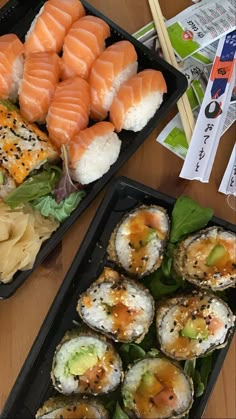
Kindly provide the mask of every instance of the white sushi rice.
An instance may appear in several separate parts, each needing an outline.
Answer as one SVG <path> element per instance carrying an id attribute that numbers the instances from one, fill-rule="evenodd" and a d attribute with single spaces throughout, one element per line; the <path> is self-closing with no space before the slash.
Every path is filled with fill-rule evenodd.
<path id="1" fill-rule="evenodd" d="M 206 339 L 189 339 L 189 344 L 181 348 L 175 349 L 175 341 L 179 340 L 180 333 L 183 327 L 177 320 L 182 314 L 181 306 L 176 305 L 166 311 L 166 313 L 162 320 L 161 326 L 162 330 L 161 335 L 161 344 L 163 349 L 168 348 L 173 345 L 173 349 L 171 351 L 171 356 L 178 358 L 179 357 L 185 359 L 193 357 L 198 357 L 208 351 L 213 346 L 218 345 L 222 345 L 225 341 L 228 330 L 234 325 L 234 316 L 229 315 L 229 308 L 217 299 L 212 299 L 211 303 L 207 303 L 210 308 L 205 308 L 202 313 L 205 318 L 210 315 L 213 319 L 216 318 L 222 322 L 222 326 L 213 334 L 209 334 Z M 173 323 L 176 318 L 176 325 L 173 329 Z M 188 317 L 188 312 L 186 312 L 186 322 Z"/>
<path id="2" fill-rule="evenodd" d="M 116 293 L 112 293 L 112 287 L 114 283 L 110 282 L 104 283 L 98 286 L 92 287 L 90 292 L 85 294 L 90 296 L 93 300 L 93 304 L 88 308 L 82 308 L 82 311 L 85 321 L 92 327 L 100 329 L 106 333 L 114 333 L 114 328 L 112 315 L 107 314 L 107 306 L 114 306 L 121 301 L 129 310 L 135 309 L 139 313 L 132 316 L 132 321 L 128 324 L 123 324 L 122 329 L 126 339 L 129 340 L 134 340 L 145 332 L 151 323 L 153 318 L 154 306 L 152 297 L 144 290 L 136 285 L 135 282 L 123 280 L 122 284 L 125 286 L 126 290 L 118 302 L 116 298 Z"/>
<path id="3" fill-rule="evenodd" d="M 79 353 L 82 348 L 88 348 L 95 349 L 97 357 L 101 360 L 106 353 L 108 349 L 107 343 L 99 339 L 97 339 L 92 336 L 81 336 L 79 337 L 71 339 L 62 344 L 62 345 L 56 353 L 54 357 L 54 367 L 52 373 L 55 381 L 60 382 L 60 389 L 61 393 L 65 394 L 80 393 L 81 391 L 80 386 L 78 380 L 74 380 L 74 375 L 69 373 L 67 366 L 69 359 L 77 353 Z M 114 351 L 113 364 L 113 368 L 110 369 L 109 374 L 107 371 L 106 373 L 108 377 L 106 385 L 101 389 L 101 393 L 106 393 L 111 388 L 115 387 L 119 383 L 121 374 L 120 369 L 119 358 L 115 356 L 115 352 Z"/>
<path id="4" fill-rule="evenodd" d="M 116 161 L 119 155 L 121 146 L 121 142 L 117 134 L 112 132 L 104 136 L 96 137 L 93 141 L 88 147 L 78 162 L 74 166 L 71 170 L 71 175 L 73 179 L 83 184 L 88 184 L 98 179 L 104 175 L 110 168 L 112 164 Z"/>
<path id="5" fill-rule="evenodd" d="M 20 83 L 22 79 L 23 73 L 24 64 L 24 60 L 23 55 L 21 55 L 17 57 L 14 63 L 12 68 L 11 81 L 11 88 L 9 94 L 9 99 L 15 102 L 17 99 L 20 86 Z"/>
<path id="6" fill-rule="evenodd" d="M 130 64 L 123 69 L 114 79 L 111 88 L 104 95 L 103 104 L 103 108 L 107 111 L 110 109 L 111 105 L 116 94 L 122 84 L 127 80 L 137 73 L 138 64 L 137 61 Z"/>
<path id="7" fill-rule="evenodd" d="M 138 418 L 142 417 L 138 413 L 136 407 L 133 403 L 133 398 L 140 384 L 143 374 L 149 373 L 156 376 L 156 378 L 161 380 L 162 374 L 168 368 L 169 364 L 175 368 L 173 376 L 169 378 L 167 383 L 163 382 L 163 384 L 170 386 L 177 397 L 178 403 L 178 407 L 174 409 L 177 415 L 186 411 L 191 407 L 192 399 L 192 388 L 188 379 L 182 371 L 168 360 L 161 358 L 157 358 L 149 359 L 151 358 L 137 362 L 126 374 L 122 390 L 123 396 L 127 397 L 127 402 L 124 402 L 127 408 L 131 410 L 135 410 Z M 175 417 L 173 414 L 173 407 L 165 405 L 160 406 L 158 405 L 156 412 L 155 419 L 162 418 L 168 418 Z M 150 411 L 151 416 L 147 415 L 148 418 L 153 418 L 154 410 Z M 157 415 L 159 410 L 160 415 Z M 150 393 L 149 395 L 146 397 L 150 397 Z"/>
<path id="8" fill-rule="evenodd" d="M 133 251 L 130 247 L 130 220 L 138 215 L 139 210 L 130 214 L 124 222 L 118 228 L 115 240 L 115 249 L 118 259 L 120 263 L 127 272 L 131 269 L 129 267 L 132 262 Z M 145 271 L 148 272 L 152 271 L 152 270 L 160 256 L 161 252 L 163 248 L 163 241 L 159 239 L 157 235 L 145 246 L 146 250 L 145 254 L 148 258 L 145 265 Z M 168 219 L 165 213 L 159 210 L 154 207 L 147 210 L 159 217 L 159 224 L 162 233 L 166 236 L 168 232 L 169 226 Z M 137 274 L 138 272 L 138 266 L 137 269 Z"/>
<path id="9" fill-rule="evenodd" d="M 148 96 L 144 97 L 140 103 L 134 106 L 130 107 L 126 113 L 125 112 L 122 128 L 126 130 L 130 130 L 136 132 L 141 130 L 148 122 L 154 115 L 156 111 L 160 106 L 163 100 L 163 94 L 157 91 L 158 92 L 151 92 Z"/>

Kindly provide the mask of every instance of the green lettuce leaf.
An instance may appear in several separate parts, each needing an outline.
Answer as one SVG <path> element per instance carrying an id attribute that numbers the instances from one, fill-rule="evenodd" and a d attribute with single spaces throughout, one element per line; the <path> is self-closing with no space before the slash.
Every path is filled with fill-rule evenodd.
<path id="1" fill-rule="evenodd" d="M 195 370 L 195 373 L 193 378 L 194 386 L 194 393 L 196 398 L 201 397 L 204 392 L 205 388 L 204 384 L 201 380 L 201 376 L 199 371 L 197 370 Z"/>
<path id="2" fill-rule="evenodd" d="M 5 203 L 9 205 L 11 208 L 15 208 L 20 205 L 24 203 L 32 201 L 48 194 L 52 191 L 59 179 L 61 174 L 61 169 L 54 166 L 50 166 L 49 168 L 41 171 L 32 176 L 31 176 L 9 194 L 5 199 Z"/>
<path id="3" fill-rule="evenodd" d="M 120 405 L 117 401 L 116 405 L 115 412 L 113 416 L 113 419 L 128 419 L 128 416 L 127 415 L 120 406 Z"/>
<path id="4" fill-rule="evenodd" d="M 127 366 L 131 363 L 132 363 L 136 360 L 145 357 L 146 353 L 144 349 L 142 349 L 139 345 L 132 343 L 124 343 L 120 346 L 119 351 L 119 353 L 125 366 Z"/>
<path id="5" fill-rule="evenodd" d="M 56 219 L 60 222 L 64 221 L 72 212 L 78 205 L 81 200 L 85 195 L 85 191 L 78 191 L 80 192 L 75 192 L 71 194 L 59 203 L 57 203 L 55 199 L 50 195 L 44 196 L 33 201 L 31 204 L 33 208 L 41 212 L 41 214 L 47 217 L 51 216 Z"/>
<path id="6" fill-rule="evenodd" d="M 206 387 L 208 381 L 209 375 L 212 369 L 213 357 L 213 353 L 211 353 L 206 356 L 202 358 L 199 359 L 198 362 L 200 364 L 199 369 L 200 374 L 202 383 L 203 383 L 204 387 Z"/>
<path id="7" fill-rule="evenodd" d="M 170 243 L 176 243 L 184 236 L 202 228 L 205 227 L 212 217 L 213 215 L 213 210 L 210 208 L 204 208 L 190 198 L 185 196 L 181 196 L 181 197 L 177 199 L 172 212 Z"/>
<path id="8" fill-rule="evenodd" d="M 2 99 L 4 98 L 0 99 L 0 104 L 7 108 L 10 111 L 18 111 L 19 113 L 19 108 L 17 108 L 17 107 L 14 103 L 7 99 Z"/>
<path id="9" fill-rule="evenodd" d="M 193 379 L 194 377 L 196 365 L 196 359 L 192 359 L 194 360 L 186 360 L 184 364 L 184 370 L 187 375 L 191 378 Z"/>
<path id="10" fill-rule="evenodd" d="M 145 278 L 144 281 L 145 286 L 149 289 L 153 297 L 157 300 L 167 295 L 170 295 L 174 293 L 178 290 L 180 289 L 184 289 L 186 287 L 186 283 L 180 278 L 174 277 L 171 272 L 169 273 L 168 271 L 168 276 L 164 274 L 164 273 L 161 266 L 160 268 Z"/>
<path id="11" fill-rule="evenodd" d="M 202 358 L 191 360 L 186 360 L 184 364 L 184 370 L 189 377 L 193 380 L 194 388 L 194 393 L 196 398 L 200 397 L 204 392 L 208 381 L 209 375 L 212 369 L 212 354 L 208 354 L 207 356 Z"/>

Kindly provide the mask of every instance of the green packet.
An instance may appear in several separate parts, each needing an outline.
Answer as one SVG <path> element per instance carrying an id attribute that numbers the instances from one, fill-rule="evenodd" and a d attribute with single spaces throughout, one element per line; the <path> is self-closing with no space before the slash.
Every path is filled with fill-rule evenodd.
<path id="1" fill-rule="evenodd" d="M 174 50 L 179 59 L 182 60 L 192 55 L 235 29 L 235 19 L 231 19 L 235 14 L 235 10 L 233 2 L 229 0 L 221 1 L 223 0 L 202 0 L 200 3 L 190 6 L 174 17 L 166 21 L 166 25 L 170 40 Z"/>

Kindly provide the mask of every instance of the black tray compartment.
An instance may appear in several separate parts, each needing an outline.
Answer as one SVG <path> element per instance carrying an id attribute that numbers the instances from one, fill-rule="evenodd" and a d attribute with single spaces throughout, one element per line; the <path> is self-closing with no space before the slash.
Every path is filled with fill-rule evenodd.
<path id="1" fill-rule="evenodd" d="M 111 36 L 107 41 L 107 45 L 125 39 L 129 40 L 135 47 L 138 55 L 139 67 L 139 71 L 149 67 L 163 72 L 167 85 L 168 92 L 165 96 L 162 105 L 146 126 L 138 133 L 123 130 L 119 135 L 122 141 L 121 151 L 118 159 L 107 173 L 103 177 L 89 185 L 86 189 L 87 194 L 68 219 L 63 222 L 60 226 L 44 244 L 38 254 L 34 265 L 31 270 L 23 271 L 18 271 L 11 282 L 7 284 L 0 283 L 0 299 L 9 298 L 33 271 L 46 257 L 56 246 L 62 239 L 65 233 L 95 198 L 97 195 L 113 176 L 121 167 L 134 153 L 168 112 L 176 103 L 187 88 L 187 80 L 185 76 L 146 47 L 90 5 L 84 0 L 82 0 L 87 13 L 97 16 L 103 19 L 110 25 L 111 31 Z M 32 21 L 45 1 L 27 0 L 9 0 L 7 4 L 0 10 L 0 35 L 11 32 L 15 33 L 24 41 L 25 34 L 29 28 Z"/>
<path id="2" fill-rule="evenodd" d="M 155 204 L 165 207 L 170 215 L 175 201 L 174 199 L 146 186 L 124 177 L 117 177 L 112 182 L 104 198 L 97 211 L 93 220 L 55 299 L 24 364 L 6 403 L 2 414 L 2 418 L 26 419 L 33 418 L 37 410 L 46 399 L 58 393 L 52 387 L 50 379 L 50 373 L 54 351 L 66 331 L 74 327 L 74 321 L 78 321 L 79 317 L 76 311 L 77 302 L 81 292 L 85 291 L 100 273 L 105 265 L 110 267 L 106 255 L 106 248 L 113 229 L 125 213 L 140 204 Z M 190 413 L 189 419 L 200 419 L 203 413 L 221 368 L 230 345 L 230 340 L 225 348 L 215 351 L 214 360 L 214 366 L 210 375 L 207 387 L 202 397 L 196 399 Z M 235 232 L 235 226 L 215 217 L 208 225 L 218 225 Z M 230 305 L 235 307 L 235 289 L 231 289 L 230 294 Z"/>

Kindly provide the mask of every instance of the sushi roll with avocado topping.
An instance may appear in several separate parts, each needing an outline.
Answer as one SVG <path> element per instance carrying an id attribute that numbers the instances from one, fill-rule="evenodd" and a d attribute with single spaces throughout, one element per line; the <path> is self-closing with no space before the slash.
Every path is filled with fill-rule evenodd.
<path id="1" fill-rule="evenodd" d="M 180 242 L 175 251 L 174 258 L 174 266 L 177 273 L 185 279 L 198 287 L 208 289 L 215 291 L 220 291 L 235 286 L 236 278 L 236 235 L 234 232 L 225 230 L 221 227 L 213 226 L 200 231 L 192 235 Z"/>
<path id="2" fill-rule="evenodd" d="M 108 247 L 108 255 L 110 260 L 116 263 L 119 267 L 123 268 L 125 272 L 132 276 L 141 278 L 157 269 L 161 265 L 165 247 L 169 231 L 169 219 L 165 209 L 155 205 L 143 205 L 126 214 L 113 232 Z"/>
<path id="3" fill-rule="evenodd" d="M 110 342 L 103 336 L 88 332 L 79 332 L 75 330 L 66 333 L 66 334 L 56 349 L 53 360 L 51 375 L 53 384 L 56 390 L 66 395 L 77 394 L 77 393 L 97 395 L 104 394 L 114 390 L 119 384 L 122 376 L 122 364 L 119 356 Z"/>
<path id="4" fill-rule="evenodd" d="M 81 296 L 78 302 L 77 309 L 83 321 L 90 327 L 95 330 L 99 331 L 115 341 L 124 342 L 141 342 L 148 330 L 153 320 L 155 309 L 155 305 L 154 300 L 149 291 L 141 284 L 128 278 L 124 277 L 117 272 L 109 268 L 105 268 L 100 276 Z"/>
<path id="5" fill-rule="evenodd" d="M 166 358 L 152 357 L 148 357 L 138 361 L 132 366 L 128 370 L 125 375 L 124 381 L 122 387 L 123 402 L 129 416 L 144 419 L 157 419 L 180 418 L 185 416 L 191 408 L 193 400 L 193 387 L 191 379 L 185 374 L 181 367 L 175 364 Z"/>
<path id="6" fill-rule="evenodd" d="M 171 298 L 161 303 L 157 309 L 156 318 L 157 334 L 161 349 L 168 357 L 178 360 L 182 360 L 193 359 L 205 355 L 215 349 L 225 346 L 234 327 L 235 318 L 232 312 L 226 303 L 215 295 L 206 292 L 196 293 L 192 294 Z"/>
<path id="7" fill-rule="evenodd" d="M 109 419 L 108 412 L 100 402 L 96 399 L 92 397 L 86 398 L 88 397 L 69 396 L 71 397 L 61 396 L 51 398 L 45 402 L 41 408 L 37 412 L 35 418 L 38 419 L 86 419 Z"/>

